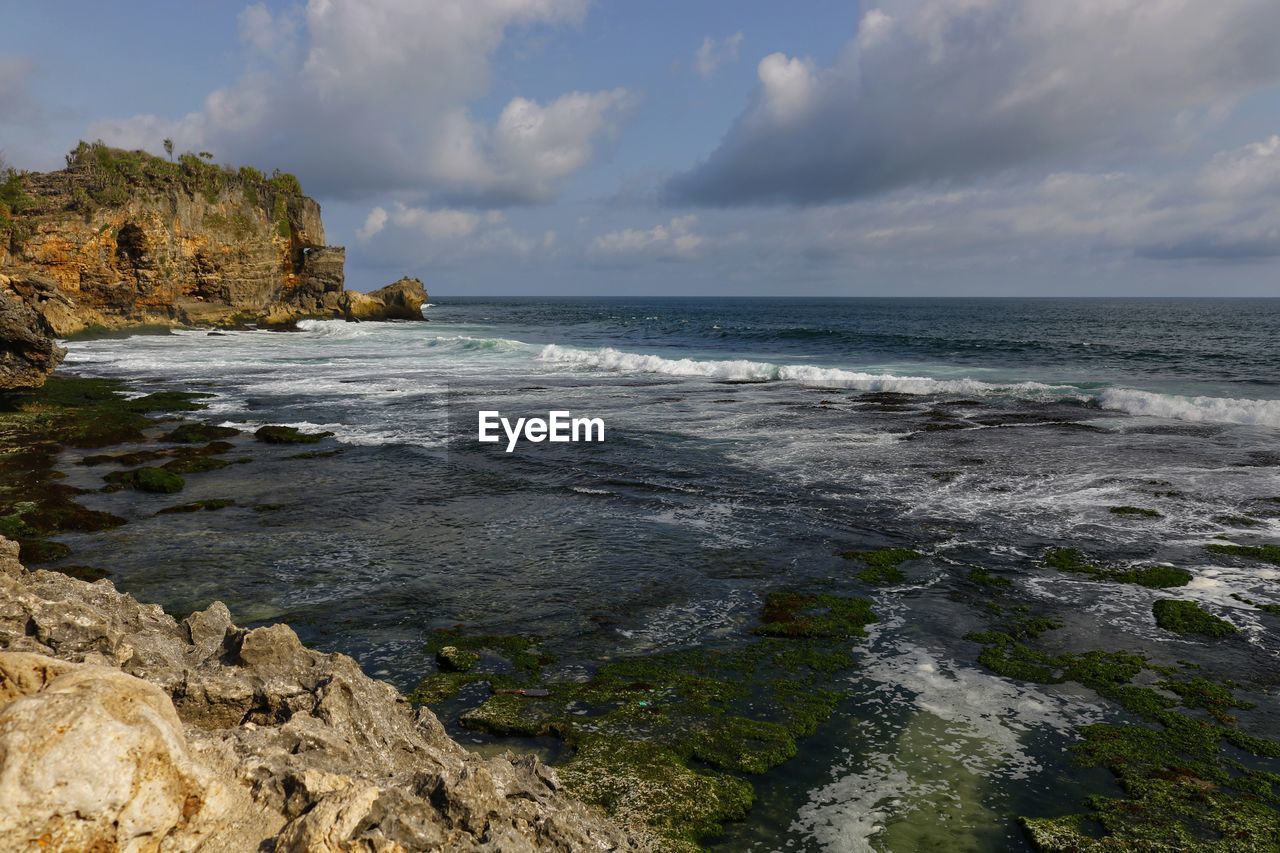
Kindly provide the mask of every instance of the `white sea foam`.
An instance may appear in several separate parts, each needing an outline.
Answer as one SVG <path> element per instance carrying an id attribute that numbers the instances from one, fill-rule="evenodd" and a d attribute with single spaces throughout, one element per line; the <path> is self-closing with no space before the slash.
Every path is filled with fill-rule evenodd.
<path id="1" fill-rule="evenodd" d="M 1200 396 L 1192 397 L 1161 394 L 1145 391 L 1121 388 L 1104 390 L 1099 397 L 1100 403 L 1105 408 L 1140 416 L 1149 416 L 1195 422 L 1217 422 L 1280 427 L 1280 400 L 1257 400 Z"/>
<path id="2" fill-rule="evenodd" d="M 301 320 L 296 324 L 299 330 L 318 336 L 332 338 L 348 338 L 367 337 L 376 330 L 367 328 L 364 324 L 350 323 L 343 320 Z"/>
<path id="3" fill-rule="evenodd" d="M 682 377 L 737 381 L 789 381 L 812 386 L 919 394 L 951 393 L 956 394 L 1008 393 L 1023 396 L 1050 396 L 1076 390 L 1070 386 L 1056 386 L 1033 382 L 998 384 L 969 379 L 942 379 L 856 371 L 809 365 L 783 365 L 751 360 L 722 360 L 670 359 L 655 355 L 630 353 L 610 348 L 584 350 L 549 344 L 542 349 L 538 360 L 581 368 L 626 373 L 651 373 Z"/>
<path id="4" fill-rule="evenodd" d="M 1200 396 L 1190 397 L 1130 389 L 1107 389 L 1096 395 L 1074 386 L 1034 382 L 998 383 L 965 378 L 947 379 L 868 372 L 810 365 L 777 364 L 744 359 L 730 360 L 672 359 L 650 354 L 631 353 L 611 348 L 587 350 L 552 344 L 544 346 L 538 356 L 539 361 L 581 369 L 629 373 L 645 373 L 716 380 L 756 382 L 789 381 L 809 386 L 913 394 L 953 394 L 969 396 L 1007 395 L 1031 399 L 1096 399 L 1103 408 L 1140 416 L 1149 416 L 1193 422 L 1215 422 L 1280 427 L 1280 400 L 1257 400 Z"/>

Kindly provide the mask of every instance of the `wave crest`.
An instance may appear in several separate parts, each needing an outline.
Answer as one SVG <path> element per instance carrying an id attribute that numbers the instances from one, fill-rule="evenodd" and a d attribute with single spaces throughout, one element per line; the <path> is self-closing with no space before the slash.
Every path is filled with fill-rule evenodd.
<path id="1" fill-rule="evenodd" d="M 1036 400 L 1065 399 L 1095 400 L 1102 408 L 1129 414 L 1195 422 L 1219 422 L 1280 428 L 1280 400 L 1258 400 L 1199 396 L 1191 397 L 1122 388 L 1093 392 L 1071 385 L 1052 385 L 1038 382 L 996 383 L 970 379 L 946 379 L 865 372 L 808 365 L 790 365 L 748 360 L 724 360 L 670 359 L 655 355 L 631 353 L 611 348 L 584 350 L 552 344 L 544 346 L 538 356 L 540 361 L 577 368 L 627 373 L 651 373 L 679 377 L 748 382 L 789 381 L 810 386 L 923 395 L 950 394 L 969 396 L 1007 395 Z"/>
<path id="2" fill-rule="evenodd" d="M 1119 388 L 1105 390 L 1098 395 L 1102 408 L 1121 411 L 1137 416 L 1147 416 L 1195 422 L 1207 422 L 1280 427 L 1280 400 L 1259 400 L 1197 396 L 1193 397 L 1162 394 L 1140 390 Z"/>
<path id="3" fill-rule="evenodd" d="M 878 392 L 893 392 L 913 394 L 988 394 L 999 393 L 1041 397 L 1078 392 L 1071 386 L 1056 386 L 1033 382 L 1000 384 L 968 379 L 947 380 L 882 373 L 878 374 L 806 365 L 783 365 L 747 360 L 721 360 L 668 359 L 659 356 L 630 353 L 608 348 L 587 351 L 551 344 L 542 348 L 539 360 L 585 368 L 627 373 L 654 373 L 674 376 L 750 382 L 789 381 L 807 385 Z"/>

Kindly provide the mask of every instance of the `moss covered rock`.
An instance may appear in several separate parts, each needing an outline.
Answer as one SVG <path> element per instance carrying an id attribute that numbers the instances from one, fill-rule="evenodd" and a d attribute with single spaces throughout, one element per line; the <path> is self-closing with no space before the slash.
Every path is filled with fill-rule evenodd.
<path id="1" fill-rule="evenodd" d="M 1164 599 L 1154 602 L 1153 613 L 1157 625 L 1166 630 L 1180 634 L 1196 634 L 1212 638 L 1220 638 L 1237 633 L 1238 629 L 1230 623 L 1208 612 L 1197 602 L 1187 600 Z"/>
<path id="2" fill-rule="evenodd" d="M 865 583 L 876 585 L 889 585 L 899 583 L 906 579 L 900 566 L 907 561 L 920 558 L 921 554 L 915 550 L 903 548 L 885 548 L 869 551 L 843 551 L 839 555 L 846 559 L 860 561 L 867 566 L 856 576 Z"/>
<path id="3" fill-rule="evenodd" d="M 329 431 L 325 431 L 313 433 L 304 433 L 295 427 L 274 425 L 269 425 L 259 428 L 254 434 L 256 439 L 267 443 L 278 444 L 306 444 L 315 443 L 334 434 Z"/>
<path id="4" fill-rule="evenodd" d="M 136 469 L 109 473 L 104 478 L 108 484 L 108 489 L 130 488 L 138 491 L 154 493 L 174 493 L 182 490 L 185 485 L 184 479 L 171 471 L 154 467 L 145 467 Z"/>

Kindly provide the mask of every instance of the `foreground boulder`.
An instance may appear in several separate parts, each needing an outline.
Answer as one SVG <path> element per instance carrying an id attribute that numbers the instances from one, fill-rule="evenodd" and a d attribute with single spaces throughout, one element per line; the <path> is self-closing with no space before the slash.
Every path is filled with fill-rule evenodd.
<path id="1" fill-rule="evenodd" d="M 54 572 L 28 572 L 17 561 L 17 544 L 0 540 L 0 849 L 371 851 L 417 850 L 562 851 L 643 849 L 643 845 L 600 814 L 564 795 L 554 772 L 532 757 L 482 758 L 459 747 L 426 708 L 414 708 L 389 685 L 367 678 L 352 658 L 306 650 L 287 625 L 241 630 L 220 602 L 177 623 L 154 605 L 142 605 L 105 581 L 89 584 Z"/>
<path id="2" fill-rule="evenodd" d="M 348 291 L 343 294 L 342 308 L 345 319 L 354 321 L 369 320 L 423 320 L 422 309 L 428 297 L 422 282 L 416 278 L 405 277 L 387 286 L 367 294 Z"/>
<path id="3" fill-rule="evenodd" d="M 43 384 L 47 375 L 55 369 L 67 352 L 58 346 L 42 316 L 13 291 L 8 277 L 0 276 L 0 389 L 37 387 Z"/>

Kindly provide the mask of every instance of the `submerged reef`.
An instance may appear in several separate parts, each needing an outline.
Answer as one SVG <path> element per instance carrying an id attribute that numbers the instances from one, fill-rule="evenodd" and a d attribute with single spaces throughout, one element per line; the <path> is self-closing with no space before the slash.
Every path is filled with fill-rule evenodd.
<path id="1" fill-rule="evenodd" d="M 966 637 L 983 646 L 978 662 L 1003 677 L 1039 683 L 1077 682 L 1114 704 L 1128 721 L 1087 725 L 1072 753 L 1075 764 L 1109 769 L 1121 787 L 1124 796 L 1090 795 L 1079 813 L 1053 817 L 1022 818 L 1021 822 L 1036 849 L 1048 853 L 1135 850 L 1259 851 L 1280 849 L 1280 777 L 1274 760 L 1280 758 L 1280 742 L 1242 731 L 1233 712 L 1254 707 L 1236 695 L 1239 684 L 1210 677 L 1193 664 L 1161 666 L 1134 652 L 1104 649 L 1054 654 L 1039 647 L 1038 640 L 1063 625 L 1052 618 L 1025 615 Z M 1202 610 L 1196 603 L 1165 599 L 1156 608 L 1171 613 L 1178 630 L 1224 636 L 1235 632 L 1234 627 Z"/>
<path id="2" fill-rule="evenodd" d="M 796 755 L 796 740 L 811 734 L 832 712 L 844 694 L 826 687 L 831 675 L 853 666 L 851 645 L 874 619 L 870 602 L 863 598 L 779 590 L 767 596 L 751 642 L 732 649 L 697 648 L 615 660 L 602 664 L 586 680 L 568 680 L 546 675 L 552 660 L 535 637 L 472 636 L 455 631 L 437 631 L 427 646 L 440 663 L 440 672 L 425 678 L 410 698 L 436 706 L 455 696 L 465 685 L 485 683 L 488 696 L 459 716 L 460 725 L 496 736 L 551 737 L 564 744 L 570 756 L 556 767 L 568 791 L 587 802 L 601 806 L 631 828 L 652 834 L 659 849 L 685 851 L 718 834 L 723 823 L 743 817 L 755 798 L 752 786 L 743 776 L 763 773 Z"/>

